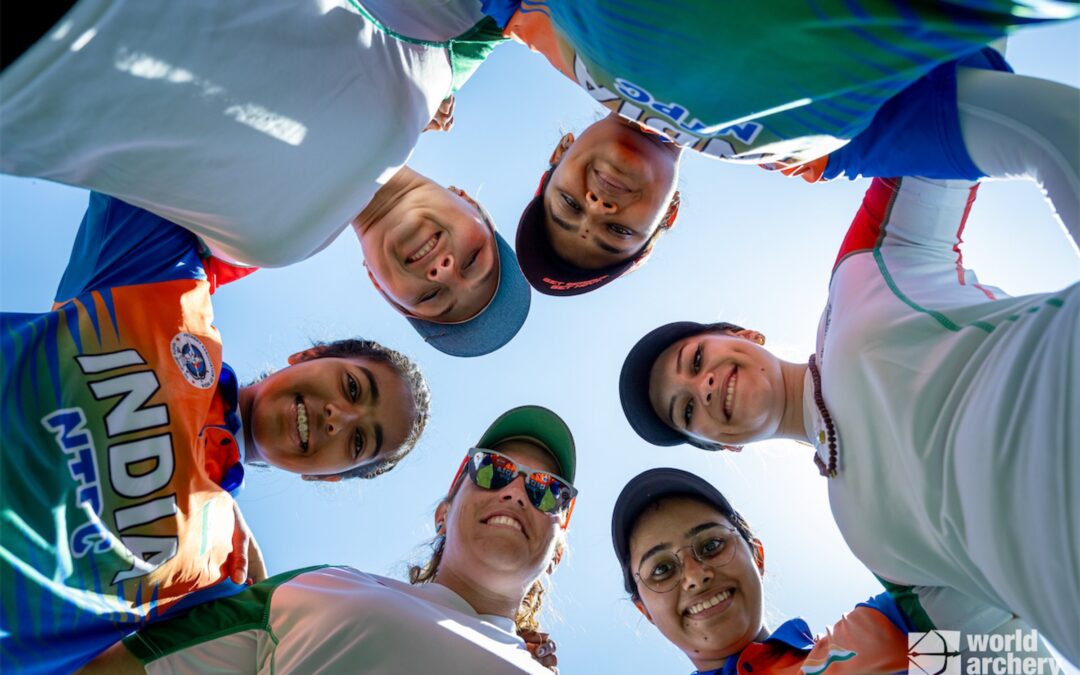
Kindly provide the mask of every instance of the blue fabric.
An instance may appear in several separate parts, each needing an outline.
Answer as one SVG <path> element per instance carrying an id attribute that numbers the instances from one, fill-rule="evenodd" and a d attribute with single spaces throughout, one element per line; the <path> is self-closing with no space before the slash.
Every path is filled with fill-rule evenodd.
<path id="1" fill-rule="evenodd" d="M 917 631 L 918 629 L 908 616 L 902 611 L 890 593 L 886 591 L 861 603 L 856 606 L 865 606 L 880 612 L 902 631 L 909 633 Z"/>
<path id="2" fill-rule="evenodd" d="M 93 290 L 179 279 L 207 279 L 200 256 L 197 236 L 156 215 L 109 196 L 92 191 L 87 210 L 80 225 L 68 264 L 55 296 L 56 302 L 63 302 Z"/>
<path id="3" fill-rule="evenodd" d="M 241 438 L 242 421 L 239 413 L 238 402 L 239 383 L 234 370 L 223 362 L 218 382 L 218 392 L 222 399 L 225 409 L 225 422 L 224 426 L 239 443 Z M 220 483 L 221 487 L 235 497 L 243 487 L 244 469 L 242 464 L 243 452 L 240 452 L 241 461 L 234 464 L 226 470 Z"/>
<path id="4" fill-rule="evenodd" d="M 521 0 L 481 0 L 482 10 L 485 14 L 495 20 L 500 28 L 504 28 L 521 5 Z"/>
<path id="5" fill-rule="evenodd" d="M 997 50 L 988 47 L 968 57 L 939 66 L 892 98 L 876 113 L 870 125 L 842 148 L 830 154 L 823 177 L 830 180 L 843 176 L 853 180 L 861 176 L 874 177 L 919 176 L 928 178 L 976 180 L 985 176 L 972 161 L 964 144 L 959 124 L 956 75 L 958 66 L 1012 72 L 1011 68 Z"/>

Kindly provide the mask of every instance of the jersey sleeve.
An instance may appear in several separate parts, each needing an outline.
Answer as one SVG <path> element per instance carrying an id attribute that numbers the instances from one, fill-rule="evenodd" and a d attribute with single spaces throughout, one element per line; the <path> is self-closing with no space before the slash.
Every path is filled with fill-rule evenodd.
<path id="1" fill-rule="evenodd" d="M 886 592 L 858 605 L 818 638 L 802 667 L 802 672 L 812 675 L 849 675 L 869 673 L 908 673 L 907 648 L 911 624 L 902 611 Z"/>
<path id="2" fill-rule="evenodd" d="M 55 301 L 60 303 L 94 290 L 164 281 L 207 278 L 200 256 L 200 247 L 196 236 L 168 220 L 109 196 L 92 191 L 87 210 L 80 225 L 68 264 L 56 294 Z"/>

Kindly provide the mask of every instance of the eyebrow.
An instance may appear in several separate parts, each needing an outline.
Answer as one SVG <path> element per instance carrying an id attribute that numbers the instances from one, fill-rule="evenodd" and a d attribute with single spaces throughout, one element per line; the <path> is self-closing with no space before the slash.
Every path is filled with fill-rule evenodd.
<path id="1" fill-rule="evenodd" d="M 673 428 L 679 429 L 675 422 L 674 411 L 676 397 L 672 396 L 669 405 L 668 411 L 669 425 Z M 676 356 L 676 374 L 681 374 L 682 366 L 681 364 L 683 352 L 687 347 L 689 343 L 685 343 L 680 349 Z"/>
<path id="2" fill-rule="evenodd" d="M 367 368 L 363 366 L 357 366 L 364 374 L 368 382 L 370 397 L 370 401 L 373 407 L 379 400 L 379 389 L 375 378 L 372 372 Z M 383 430 L 381 425 L 377 423 L 374 426 L 374 432 L 376 444 L 373 457 L 378 456 L 381 451 L 383 443 Z"/>

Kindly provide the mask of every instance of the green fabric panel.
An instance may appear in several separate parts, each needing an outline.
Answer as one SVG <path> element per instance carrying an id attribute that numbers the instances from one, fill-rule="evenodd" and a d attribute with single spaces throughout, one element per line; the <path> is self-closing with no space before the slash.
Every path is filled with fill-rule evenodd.
<path id="1" fill-rule="evenodd" d="M 918 631 L 925 632 L 938 628 L 930 618 L 923 607 L 913 586 L 905 586 L 893 583 L 875 575 L 879 581 L 897 604 L 912 622 Z"/>
<path id="2" fill-rule="evenodd" d="M 487 58 L 494 48 L 507 40 L 503 37 L 502 30 L 491 17 L 485 17 L 471 29 L 457 38 L 452 39 L 449 45 L 450 62 L 453 75 L 451 93 L 456 93 Z"/>
<path id="3" fill-rule="evenodd" d="M 269 578 L 233 596 L 196 606 L 175 618 L 151 624 L 123 640 L 125 647 L 144 664 L 199 643 L 207 642 L 226 635 L 256 629 L 265 630 L 273 635 L 269 622 L 270 601 L 276 589 L 301 574 L 330 566 L 318 565 L 282 573 Z"/>

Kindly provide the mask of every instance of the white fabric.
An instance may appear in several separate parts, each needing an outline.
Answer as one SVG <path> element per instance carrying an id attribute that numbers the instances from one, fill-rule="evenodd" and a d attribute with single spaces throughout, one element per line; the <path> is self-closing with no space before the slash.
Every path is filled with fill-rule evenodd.
<path id="1" fill-rule="evenodd" d="M 960 68 L 957 73 L 959 122 L 966 147 L 972 160 L 981 171 L 989 176 L 1010 178 L 1025 177 L 1035 181 L 1047 197 L 1048 204 L 1071 234 L 1074 248 L 1079 244 L 1080 212 L 1080 90 L 1060 83 L 996 71 Z"/>
<path id="2" fill-rule="evenodd" d="M 509 618 L 477 614 L 465 600 L 444 586 L 433 584 L 415 586 L 348 568 L 330 567 L 302 573 L 274 589 L 269 608 L 269 630 L 249 630 L 225 635 L 192 645 L 146 664 L 147 673 L 256 672 L 391 675 L 406 673 L 528 673 L 550 675 L 549 671 L 531 658 Z"/>
<path id="3" fill-rule="evenodd" d="M 406 162 L 420 134 L 451 89 L 452 71 L 446 47 L 399 40 L 384 32 L 344 0 L 263 0 L 259 2 L 112 0 L 81 0 L 57 27 L 3 73 L 0 109 L 3 172 L 45 178 L 105 192 L 144 208 L 196 232 L 223 258 L 261 266 L 281 266 L 309 257 L 330 243 L 369 202 L 374 193 Z M 436 16 L 453 18 L 443 32 L 458 32 L 469 16 L 482 17 L 477 0 L 452 0 Z M 410 27 L 385 0 L 377 3 L 386 20 Z"/>
<path id="4" fill-rule="evenodd" d="M 829 481 L 832 512 L 848 544 L 863 563 L 881 577 L 901 585 L 942 586 L 1015 613 L 1035 627 L 1075 663 L 1080 663 L 1080 460 L 1080 283 L 1057 292 L 1012 298 L 995 288 L 980 285 L 973 272 L 962 268 L 958 245 L 971 185 L 905 178 L 892 204 L 879 208 L 886 220 L 878 249 L 849 252 L 833 272 L 828 306 L 819 325 L 817 356 L 822 372 L 824 398 L 836 424 L 840 441 L 839 476 Z M 807 434 L 817 436 L 816 415 L 808 415 Z"/>

